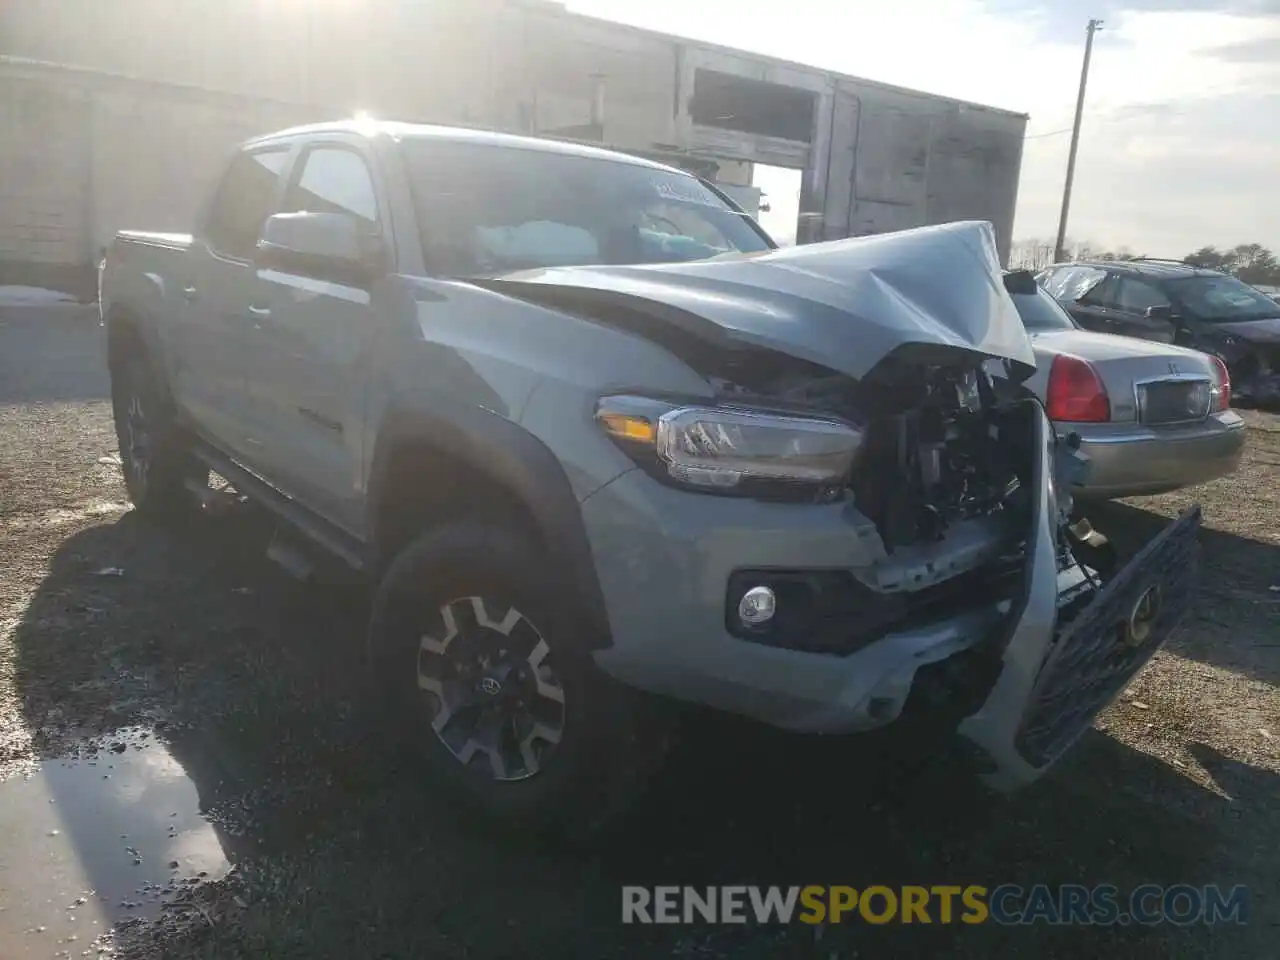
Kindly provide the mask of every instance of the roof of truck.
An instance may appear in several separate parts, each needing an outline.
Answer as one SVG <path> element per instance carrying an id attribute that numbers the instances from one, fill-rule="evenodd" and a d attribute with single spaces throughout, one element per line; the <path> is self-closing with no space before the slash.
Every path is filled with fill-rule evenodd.
<path id="1" fill-rule="evenodd" d="M 347 120 L 331 121 L 293 127 L 256 138 L 244 145 L 250 147 L 283 140 L 291 140 L 336 133 L 372 137 L 383 135 L 397 140 L 430 139 L 439 141 L 467 143 L 624 162 L 657 170 L 684 173 L 678 169 L 632 155 L 573 141 L 509 134 L 478 128 L 421 124 L 355 118 Z"/>

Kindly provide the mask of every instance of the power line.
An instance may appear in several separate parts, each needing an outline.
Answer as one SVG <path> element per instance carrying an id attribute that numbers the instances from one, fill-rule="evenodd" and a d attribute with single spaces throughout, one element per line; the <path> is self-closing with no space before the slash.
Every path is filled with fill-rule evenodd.
<path id="1" fill-rule="evenodd" d="M 1172 101 L 1150 105 L 1161 108 L 1158 116 L 1161 121 L 1186 116 L 1196 107 L 1211 105 L 1214 97 L 1221 95 L 1232 95 L 1240 93 L 1240 88 L 1236 84 L 1221 83 L 1199 90 L 1195 99 L 1179 98 L 1177 106 L 1172 106 Z M 1134 123 L 1141 122 L 1144 118 L 1141 113 L 1131 112 L 1134 107 L 1140 108 L 1144 104 L 1122 105 L 1107 111 L 1111 114 L 1090 115 L 1090 124 Z M 1024 135 L 1024 140 L 1045 138 L 1071 132 L 1072 127 Z"/>
<path id="2" fill-rule="evenodd" d="M 1070 133 L 1072 128 L 1068 127 L 1068 128 L 1036 134 L 1025 135 L 1023 139 L 1028 140 L 1036 139 Z"/>

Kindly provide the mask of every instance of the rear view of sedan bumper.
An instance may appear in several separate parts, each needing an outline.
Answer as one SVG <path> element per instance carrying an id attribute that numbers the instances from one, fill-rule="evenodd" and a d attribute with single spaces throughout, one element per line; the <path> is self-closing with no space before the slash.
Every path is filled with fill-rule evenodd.
<path id="1" fill-rule="evenodd" d="M 1223 411 L 1195 424 L 1152 427 L 1131 423 L 1086 424 L 1058 423 L 1054 426 L 1059 436 L 1075 433 L 1080 437 L 1080 451 L 1089 457 L 1090 465 L 1084 483 L 1073 491 L 1078 499 L 1106 499 L 1157 494 L 1207 482 L 1232 473 L 1239 463 L 1245 440 L 1245 425 L 1240 416 L 1232 411 Z"/>

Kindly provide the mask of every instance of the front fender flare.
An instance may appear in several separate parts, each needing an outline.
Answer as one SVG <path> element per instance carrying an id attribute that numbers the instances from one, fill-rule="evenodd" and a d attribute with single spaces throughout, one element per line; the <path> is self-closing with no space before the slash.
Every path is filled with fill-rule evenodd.
<path id="1" fill-rule="evenodd" d="M 373 556 L 379 570 L 392 558 L 384 556 L 385 546 L 378 543 L 375 521 L 380 499 L 386 495 L 394 453 L 406 445 L 426 445 L 448 460 L 489 479 L 509 492 L 526 508 L 548 550 L 548 568 L 559 572 L 578 598 L 584 636 L 588 638 L 588 649 L 601 649 L 611 646 L 607 613 L 580 507 L 568 478 L 558 459 L 540 440 L 514 422 L 482 408 L 458 406 L 445 412 L 394 402 L 387 409 L 377 434 L 368 483 L 368 528 L 373 538 Z"/>

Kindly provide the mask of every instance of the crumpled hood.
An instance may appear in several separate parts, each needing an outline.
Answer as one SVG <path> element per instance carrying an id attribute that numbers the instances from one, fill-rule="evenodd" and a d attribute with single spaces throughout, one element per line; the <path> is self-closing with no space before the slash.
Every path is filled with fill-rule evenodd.
<path id="1" fill-rule="evenodd" d="M 733 342 L 772 349 L 860 379 L 895 350 L 926 362 L 948 362 L 956 350 L 1024 365 L 1023 376 L 1035 367 L 1034 353 L 1016 308 L 1004 287 L 992 226 L 984 222 L 960 222 L 893 233 L 678 264 L 567 267 L 520 272 L 487 283 L 492 289 L 537 300 L 539 286 L 592 292 L 596 313 L 608 319 L 599 299 L 616 297 L 620 305 L 672 308 L 645 311 L 658 322 L 681 315 L 711 322 Z"/>

